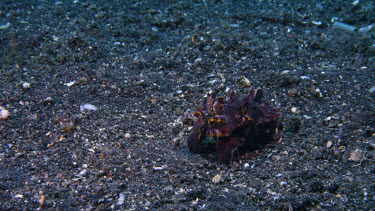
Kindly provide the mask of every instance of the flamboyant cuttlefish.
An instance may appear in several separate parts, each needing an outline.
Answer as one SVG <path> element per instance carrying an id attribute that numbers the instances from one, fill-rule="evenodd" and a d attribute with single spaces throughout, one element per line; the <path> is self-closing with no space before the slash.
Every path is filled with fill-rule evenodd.
<path id="1" fill-rule="evenodd" d="M 214 94 L 208 94 L 204 101 L 203 106 L 199 108 L 193 115 L 196 119 L 191 133 L 187 140 L 187 144 L 190 151 L 194 153 L 211 153 L 214 148 L 216 149 L 219 162 L 223 164 L 228 164 L 233 158 L 233 152 L 237 150 L 245 150 L 254 149 L 273 141 L 277 130 L 279 113 L 279 109 L 274 108 L 272 105 L 261 99 L 263 95 L 263 89 L 252 90 L 251 88 L 249 94 L 241 100 L 237 98 L 234 91 L 231 91 L 228 101 L 223 96 L 218 97 Z M 211 144 L 216 142 L 216 147 Z"/>

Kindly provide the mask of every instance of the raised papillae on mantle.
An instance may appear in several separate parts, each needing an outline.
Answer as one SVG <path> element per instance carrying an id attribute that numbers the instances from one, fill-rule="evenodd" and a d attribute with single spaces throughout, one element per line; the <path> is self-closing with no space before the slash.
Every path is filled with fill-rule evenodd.
<path id="1" fill-rule="evenodd" d="M 263 89 L 251 90 L 242 100 L 237 98 L 234 91 L 231 91 L 228 101 L 223 96 L 218 97 L 214 94 L 209 94 L 205 99 L 202 107 L 199 107 L 197 111 L 193 113 L 195 121 L 191 134 L 188 138 L 187 143 L 190 152 L 197 153 L 212 153 L 216 149 L 219 162 L 223 164 L 229 164 L 233 158 L 233 154 L 236 150 L 245 151 L 256 149 L 264 145 L 273 141 L 277 131 L 279 113 L 279 109 L 274 108 L 273 106 L 262 99 L 263 93 Z"/>

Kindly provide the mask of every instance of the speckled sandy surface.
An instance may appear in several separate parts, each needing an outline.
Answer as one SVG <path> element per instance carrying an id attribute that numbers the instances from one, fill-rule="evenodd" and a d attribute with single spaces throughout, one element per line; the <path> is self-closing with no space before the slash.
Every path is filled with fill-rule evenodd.
<path id="1" fill-rule="evenodd" d="M 361 28 L 375 23 L 374 1 L 310 1 L 303 3 L 284 1 L 132 1 L 15 1 L 5 0 L 0 2 L 0 106 L 10 112 L 9 118 L 0 121 L 0 210 L 109 210 L 320 210 L 371 210 L 375 205 L 375 108 L 374 104 L 375 32 L 371 30 L 365 33 L 353 32 L 332 28 L 332 19 Z M 281 110 L 280 127 L 278 141 L 225 166 L 208 157 L 189 153 L 185 144 L 193 122 L 190 113 L 200 106 L 206 92 L 215 91 L 224 95 L 227 87 L 243 97 L 251 87 L 264 89 L 264 98 Z M 251 86 L 241 83 L 241 78 L 248 78 Z"/>

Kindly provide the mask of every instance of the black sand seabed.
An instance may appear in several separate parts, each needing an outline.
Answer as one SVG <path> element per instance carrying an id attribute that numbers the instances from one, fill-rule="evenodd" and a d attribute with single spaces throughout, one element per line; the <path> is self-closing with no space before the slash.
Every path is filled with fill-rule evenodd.
<path id="1" fill-rule="evenodd" d="M 143 210 L 312 210 L 372 210 L 375 206 L 375 126 L 374 85 L 375 50 L 374 29 L 364 33 L 341 30 L 332 28 L 332 19 L 361 28 L 375 23 L 375 5 L 373 1 L 307 1 L 303 3 L 288 0 L 270 1 L 228 1 L 224 0 L 178 1 L 20 1 L 2 0 L 0 4 L 0 72 L 1 106 L 10 112 L 9 118 L 0 121 L 0 210 L 7 210 Z M 190 114 L 200 105 L 206 92 L 213 91 L 223 94 L 228 87 L 243 97 L 251 87 L 264 89 L 266 99 L 281 110 L 280 128 L 277 142 L 243 157 L 229 166 L 219 165 L 213 157 L 190 154 L 185 146 L 193 121 Z M 97 110 L 80 109 L 85 103 L 97 106 Z"/>

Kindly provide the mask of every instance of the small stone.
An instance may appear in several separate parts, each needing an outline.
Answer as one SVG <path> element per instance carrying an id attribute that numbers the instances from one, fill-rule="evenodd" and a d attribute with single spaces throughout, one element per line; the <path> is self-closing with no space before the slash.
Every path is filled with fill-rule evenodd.
<path id="1" fill-rule="evenodd" d="M 18 198 L 23 199 L 25 197 L 21 194 L 17 194 L 16 196 L 15 194 L 15 198 Z"/>
<path id="2" fill-rule="evenodd" d="M 322 21 L 313 21 L 311 22 L 315 25 L 319 25 L 317 26 L 322 25 Z"/>
<path id="3" fill-rule="evenodd" d="M 119 199 L 118 200 L 117 205 L 122 205 L 124 203 L 125 199 L 125 198 L 124 194 L 120 193 L 119 195 Z"/>
<path id="4" fill-rule="evenodd" d="M 88 81 L 89 80 L 85 77 L 81 77 L 83 78 L 80 78 L 80 82 L 83 83 L 87 83 Z"/>
<path id="5" fill-rule="evenodd" d="M 87 170 L 85 169 L 83 169 L 83 170 L 79 172 L 76 176 L 78 177 L 82 177 L 86 175 L 87 174 Z"/>
<path id="6" fill-rule="evenodd" d="M 143 80 L 136 81 L 136 85 L 143 85 L 145 82 L 145 80 L 141 79 Z"/>
<path id="7" fill-rule="evenodd" d="M 212 182 L 215 184 L 219 183 L 224 181 L 220 174 L 218 174 L 212 178 Z"/>
<path id="8" fill-rule="evenodd" d="M 26 89 L 30 88 L 31 84 L 27 82 L 24 82 L 22 85 L 22 87 Z"/>
<path id="9" fill-rule="evenodd" d="M 345 146 L 341 146 L 339 147 L 338 148 L 338 152 L 342 153 L 346 151 L 346 147 Z"/>
<path id="10" fill-rule="evenodd" d="M 327 147 L 328 149 L 332 147 L 333 143 L 332 141 L 328 141 L 326 145 L 326 149 Z"/>
<path id="11" fill-rule="evenodd" d="M 149 206 L 152 204 L 147 200 L 146 200 L 144 204 L 144 206 L 148 207 Z"/>
<path id="12" fill-rule="evenodd" d="M 298 90 L 293 88 L 293 89 L 288 90 L 288 95 L 292 97 L 294 97 L 298 96 Z"/>
<path id="13" fill-rule="evenodd" d="M 194 61 L 194 63 L 201 63 L 202 62 L 202 58 L 196 58 Z"/>
<path id="14" fill-rule="evenodd" d="M 249 87 L 251 84 L 250 80 L 247 78 L 243 76 L 239 79 L 239 81 L 238 82 L 241 87 Z"/>
<path id="15" fill-rule="evenodd" d="M 264 186 L 264 183 L 261 179 L 257 178 L 250 178 L 248 181 L 249 185 L 254 188 L 258 189 Z"/>
<path id="16" fill-rule="evenodd" d="M 48 97 L 46 98 L 41 102 L 45 105 L 52 104 L 53 102 L 52 98 L 50 97 Z"/>
<path id="17" fill-rule="evenodd" d="M 91 104 L 83 104 L 85 105 L 81 105 L 80 108 L 81 111 L 87 110 L 94 111 L 98 109 L 97 107 Z"/>
<path id="18" fill-rule="evenodd" d="M 292 107 L 291 110 L 292 113 L 296 114 L 300 113 L 297 107 Z"/>
<path id="19" fill-rule="evenodd" d="M 317 88 L 312 87 L 308 89 L 309 93 L 315 97 L 318 98 L 322 98 L 323 96 L 323 95 L 320 90 L 321 89 Z"/>
<path id="20" fill-rule="evenodd" d="M 45 202 L 45 196 L 43 191 L 40 191 L 39 194 L 39 200 L 40 206 L 43 206 Z"/>
<path id="21" fill-rule="evenodd" d="M 130 133 L 126 133 L 125 136 L 126 140 L 127 139 L 131 138 L 131 134 Z"/>
<path id="22" fill-rule="evenodd" d="M 155 166 L 154 165 L 153 170 L 157 171 L 158 170 L 163 170 L 168 168 L 168 166 L 166 165 L 162 165 L 161 167 Z"/>
<path id="23" fill-rule="evenodd" d="M 184 114 L 184 110 L 180 108 L 177 108 L 176 111 L 176 115 L 180 116 Z"/>
<path id="24" fill-rule="evenodd" d="M 361 161 L 363 154 L 363 150 L 359 149 L 355 149 L 355 150 L 351 152 L 349 159 L 350 161 L 359 162 Z"/>
<path id="25" fill-rule="evenodd" d="M 175 146 L 180 146 L 181 141 L 181 137 L 177 137 L 173 139 L 172 142 L 174 145 Z"/>
<path id="26" fill-rule="evenodd" d="M 0 107 L 0 120 L 4 120 L 8 118 L 9 116 L 9 111 Z"/>
<path id="27" fill-rule="evenodd" d="M 72 132 L 75 126 L 72 122 L 68 122 L 70 123 L 64 124 L 62 125 L 61 129 L 64 130 L 64 131 L 69 133 Z"/>
<path id="28" fill-rule="evenodd" d="M 75 83 L 75 81 L 71 81 L 71 82 L 64 83 L 64 85 L 69 87 L 74 85 Z"/>
<path id="29" fill-rule="evenodd" d="M 284 186 L 288 184 L 286 183 L 288 182 L 282 181 L 278 184 L 280 184 L 280 186 Z"/>

